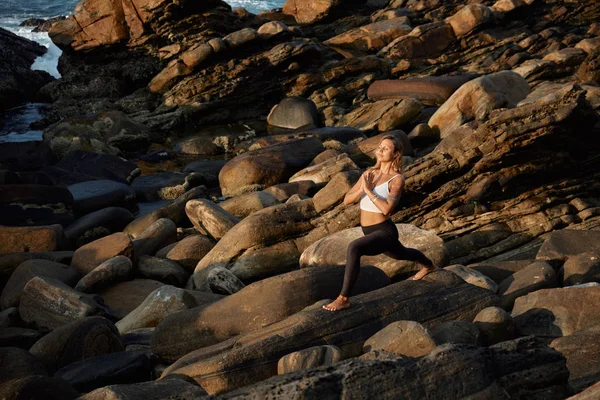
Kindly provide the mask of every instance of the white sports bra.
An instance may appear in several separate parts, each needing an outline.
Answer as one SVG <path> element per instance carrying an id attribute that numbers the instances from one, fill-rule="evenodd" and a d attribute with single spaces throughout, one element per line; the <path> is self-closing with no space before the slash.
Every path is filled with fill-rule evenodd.
<path id="1" fill-rule="evenodd" d="M 391 178 L 387 181 L 377 186 L 373 190 L 374 194 L 378 197 L 386 201 L 390 194 L 388 185 L 390 181 L 391 181 L 402 174 L 397 174 Z M 363 194 L 360 203 L 360 209 L 366 211 L 377 213 L 382 213 L 366 194 Z"/>

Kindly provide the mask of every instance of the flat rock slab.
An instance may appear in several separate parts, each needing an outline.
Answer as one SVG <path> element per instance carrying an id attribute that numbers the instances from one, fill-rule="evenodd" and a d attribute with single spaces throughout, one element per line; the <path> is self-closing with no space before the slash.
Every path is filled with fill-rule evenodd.
<path id="1" fill-rule="evenodd" d="M 67 189 L 71 192 L 74 202 L 73 207 L 75 212 L 83 215 L 108 207 L 122 207 L 131 210 L 135 210 L 136 204 L 136 194 L 133 188 L 127 184 L 122 183 L 110 180 L 96 180 L 94 181 L 82 182 L 68 186 Z"/>
<path id="2" fill-rule="evenodd" d="M 326 301 L 317 303 L 281 321 L 250 333 L 244 334 L 225 342 L 189 353 L 167 369 L 163 375 L 182 373 L 192 377 L 204 387 L 209 394 L 224 392 L 269 378 L 275 374 L 278 360 L 283 356 L 293 351 L 325 344 L 336 345 L 348 356 L 360 355 L 365 340 L 391 322 L 402 320 L 413 320 L 421 323 L 429 329 L 449 320 L 471 320 L 479 310 L 498 302 L 498 297 L 489 291 L 469 284 L 447 271 L 438 271 L 426 276 L 426 280 L 401 282 L 367 293 L 353 297 L 351 307 L 341 312 L 332 313 L 321 308 Z"/>
<path id="3" fill-rule="evenodd" d="M 373 82 L 369 87 L 367 93 L 368 97 L 373 100 L 415 98 L 421 101 L 423 104 L 440 106 L 463 84 L 476 77 L 475 75 L 459 75 L 457 76 L 449 76 L 418 78 L 402 80 L 381 80 Z"/>
<path id="4" fill-rule="evenodd" d="M 583 253 L 594 252 L 600 252 L 600 231 L 586 230 L 560 230 L 551 233 L 539 250 L 536 257 L 537 259 L 552 262 L 559 262 L 564 261 L 569 257 Z"/>
<path id="5" fill-rule="evenodd" d="M 76 389 L 85 392 L 116 383 L 127 382 L 133 383 L 146 381 L 150 379 L 151 375 L 152 364 L 147 355 L 143 352 L 130 351 L 126 352 L 113 353 L 95 357 L 73 363 L 57 371 L 54 376 L 63 379 L 72 385 Z"/>
<path id="6" fill-rule="evenodd" d="M 348 244 L 352 241 L 363 236 L 361 228 L 357 227 L 334 233 L 314 243 L 303 252 L 300 259 L 301 268 L 307 268 L 317 266 L 345 266 Z M 399 240 L 406 248 L 415 248 L 421 251 L 437 265 L 442 266 L 446 264 L 449 258 L 442 239 L 432 233 L 408 224 L 395 224 L 399 234 Z M 404 276 L 420 269 L 419 265 L 414 262 L 393 259 L 382 254 L 377 256 L 361 256 L 361 264 L 375 266 L 385 272 L 388 277 L 393 278 L 398 275 Z"/>
<path id="7" fill-rule="evenodd" d="M 61 225 L 56 224 L 45 226 L 20 227 L 0 226 L 0 243 L 3 243 L 0 247 L 0 255 L 4 254 L 28 252 L 51 252 L 55 251 L 66 244 L 64 232 Z"/>
<path id="8" fill-rule="evenodd" d="M 569 335 L 577 331 L 597 325 L 600 320 L 600 309 L 596 306 L 600 300 L 600 285 L 590 287 L 575 287 L 548 289 L 542 289 L 519 298 L 515 302 L 512 314 L 520 334 L 554 338 Z"/>
<path id="9" fill-rule="evenodd" d="M 509 311 L 517 298 L 540 289 L 547 288 L 552 288 L 557 286 L 557 277 L 555 272 L 551 265 L 543 261 L 538 261 L 533 263 L 504 280 L 498 287 L 498 292 L 502 297 L 502 306 Z"/>
<path id="10" fill-rule="evenodd" d="M 9 226 L 42 225 L 49 225 L 56 224 L 67 225 L 73 221 L 72 207 L 73 203 L 73 199 L 71 194 L 66 188 L 60 187 L 41 185 L 0 185 L 0 215 L 2 215 L 2 223 Z"/>

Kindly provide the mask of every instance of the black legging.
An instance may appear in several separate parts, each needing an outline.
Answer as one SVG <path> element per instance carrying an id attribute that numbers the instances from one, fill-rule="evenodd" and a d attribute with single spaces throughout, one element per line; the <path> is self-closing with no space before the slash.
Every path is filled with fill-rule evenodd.
<path id="1" fill-rule="evenodd" d="M 394 223 L 389 219 L 381 223 L 374 225 L 362 227 L 364 236 L 353 241 L 349 244 L 347 252 L 347 258 L 343 286 L 340 295 L 348 297 L 357 278 L 360 270 L 360 257 L 363 255 L 374 256 L 382 253 L 394 259 L 401 260 L 415 261 L 427 267 L 433 266 L 433 262 L 419 250 L 405 247 L 398 241 L 398 232 Z"/>

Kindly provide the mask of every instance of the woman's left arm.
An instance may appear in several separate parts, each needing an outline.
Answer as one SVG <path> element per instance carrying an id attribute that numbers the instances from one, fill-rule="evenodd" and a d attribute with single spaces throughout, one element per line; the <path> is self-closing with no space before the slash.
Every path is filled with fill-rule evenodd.
<path id="1" fill-rule="evenodd" d="M 397 178 L 392 180 L 389 184 L 389 190 L 390 194 L 387 200 L 381 198 L 376 196 L 372 191 L 372 187 L 368 188 L 367 194 L 371 200 L 375 205 L 383 214 L 387 216 L 395 209 L 399 202 L 405 184 L 404 179 L 402 175 Z"/>

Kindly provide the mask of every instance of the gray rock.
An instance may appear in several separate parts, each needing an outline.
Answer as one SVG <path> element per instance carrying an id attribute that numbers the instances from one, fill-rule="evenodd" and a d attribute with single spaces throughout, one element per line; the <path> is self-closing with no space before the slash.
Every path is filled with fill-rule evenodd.
<path id="1" fill-rule="evenodd" d="M 481 273 L 474 269 L 470 268 L 457 264 L 446 267 L 444 268 L 456 274 L 460 277 L 467 282 L 475 285 L 489 290 L 495 293 L 498 291 L 498 286 L 493 280 Z"/>
<path id="2" fill-rule="evenodd" d="M 214 293 L 221 294 L 230 295 L 239 291 L 246 286 L 231 272 L 225 268 L 218 267 L 211 270 L 208 275 L 207 279 L 210 290 Z"/>
<path id="3" fill-rule="evenodd" d="M 507 310 L 511 309 L 516 299 L 527 294 L 543 288 L 552 288 L 557 286 L 557 279 L 556 274 L 551 265 L 543 261 L 539 261 L 533 263 L 504 280 L 498 287 L 498 292 L 502 297 L 502 307 Z"/>
<path id="4" fill-rule="evenodd" d="M 133 274 L 133 266 L 131 260 L 127 257 L 120 255 L 107 260 L 103 262 L 97 267 L 82 278 L 75 286 L 75 290 L 85 293 L 96 293 L 102 289 L 118 282 L 127 280 L 131 278 Z"/>
<path id="5" fill-rule="evenodd" d="M 437 345 L 448 344 L 464 344 L 479 345 L 481 340 L 480 337 L 480 332 L 477 326 L 471 322 L 457 320 L 459 321 L 448 321 L 431 330 L 431 336 Z"/>
<path id="6" fill-rule="evenodd" d="M 542 260 L 550 262 L 554 264 L 564 261 L 571 256 L 591 252 L 600 252 L 600 231 L 588 230 L 565 230 L 553 231 L 540 248 L 537 254 L 536 258 Z"/>
<path id="7" fill-rule="evenodd" d="M 271 194 L 263 191 L 258 191 L 239 195 L 219 203 L 219 206 L 232 215 L 240 219 L 244 218 L 253 212 L 273 205 L 280 204 L 280 201 Z"/>
<path id="8" fill-rule="evenodd" d="M 497 307 L 488 307 L 479 312 L 473 321 L 481 333 L 481 337 L 484 344 L 490 346 L 500 342 L 514 339 L 517 335 L 516 326 L 514 321 L 510 314 L 501 308 Z"/>
<path id="9" fill-rule="evenodd" d="M 313 368 L 323 366 L 330 366 L 342 360 L 342 351 L 336 346 L 317 346 L 295 352 L 282 357 L 278 362 L 277 369 L 279 375 L 286 374 L 292 372 Z"/>
<path id="10" fill-rule="evenodd" d="M 292 129 L 302 128 L 306 129 L 320 127 L 320 119 L 315 104 L 310 100 L 299 97 L 286 97 L 271 110 L 267 118 L 267 124 L 278 127 Z"/>
<path id="11" fill-rule="evenodd" d="M 141 275 L 145 277 L 163 282 L 169 285 L 172 285 L 178 287 L 183 287 L 191 274 L 181 267 L 177 262 L 165 259 L 145 255 L 140 258 L 138 265 L 138 269 Z"/>
<path id="12" fill-rule="evenodd" d="M 160 173 L 152 174 L 141 176 L 133 180 L 130 186 L 134 189 L 138 199 L 146 201 L 151 201 L 175 199 L 182 195 L 187 191 L 203 183 L 200 175 L 175 172 L 162 172 Z"/>
<path id="13" fill-rule="evenodd" d="M 0 329 L 15 326 L 15 325 L 19 319 L 18 310 L 16 307 L 10 307 L 0 312 Z"/>
<path id="14" fill-rule="evenodd" d="M 73 198 L 70 192 L 66 188 L 43 185 L 0 185 L 0 213 L 3 225 L 15 226 L 34 225 L 38 226 L 43 225 L 61 224 L 66 226 L 73 221 L 72 207 L 73 203 Z"/>
<path id="15" fill-rule="evenodd" d="M 0 347 L 16 347 L 28 350 L 41 336 L 40 332 L 36 330 L 18 327 L 9 327 L 7 328 L 0 329 Z"/>
<path id="16" fill-rule="evenodd" d="M 153 255 L 160 249 L 168 245 L 177 241 L 177 228 L 174 222 L 166 218 L 161 218 L 144 230 L 133 242 L 135 261 L 137 262 L 143 255 Z"/>
<path id="17" fill-rule="evenodd" d="M 110 180 L 95 180 L 93 181 L 83 182 L 70 185 L 67 188 L 71 193 L 73 197 L 73 208 L 76 213 L 83 215 L 108 207 L 122 207 L 130 210 L 134 210 L 136 206 L 136 194 L 132 187 L 126 184 Z"/>
<path id="18" fill-rule="evenodd" d="M 430 353 L 436 346 L 436 344 L 429 331 L 419 323 L 414 321 L 397 321 L 390 324 L 365 341 L 363 348 L 364 353 L 374 350 L 382 350 L 411 357 L 419 357 Z"/>
<path id="19" fill-rule="evenodd" d="M 124 208 L 116 207 L 109 207 L 91 213 L 75 221 L 66 228 L 64 232 L 67 239 L 77 248 L 100 238 L 123 230 L 134 218 L 130 211 Z"/>
<path id="20" fill-rule="evenodd" d="M 589 252 L 569 257 L 564 264 L 559 273 L 564 286 L 570 286 L 592 282 L 600 282 L 600 252 Z"/>
<path id="21" fill-rule="evenodd" d="M 207 232 L 214 238 L 218 240 L 222 238 L 231 228 L 237 224 L 240 220 L 226 211 L 218 205 L 209 200 L 203 199 L 199 200 L 192 200 L 188 201 L 185 207 L 186 214 L 197 230 Z"/>
<path id="22" fill-rule="evenodd" d="M 207 393 L 204 389 L 198 385 L 183 379 L 164 379 L 166 380 L 145 382 L 133 384 L 122 384 L 110 385 L 94 390 L 79 397 L 80 400 L 103 400 L 107 399 L 120 400 L 126 400 L 136 398 L 142 398 L 146 400 L 156 400 L 171 399 L 188 400 L 201 399 Z"/>

